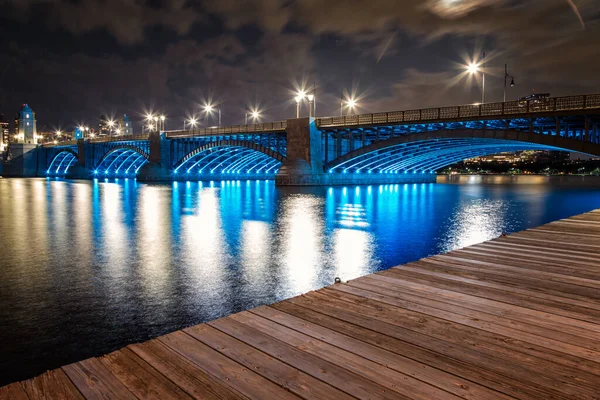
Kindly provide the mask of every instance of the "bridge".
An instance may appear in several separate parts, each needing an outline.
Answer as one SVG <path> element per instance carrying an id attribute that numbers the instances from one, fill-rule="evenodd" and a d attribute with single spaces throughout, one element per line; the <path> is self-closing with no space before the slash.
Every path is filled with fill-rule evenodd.
<path id="1" fill-rule="evenodd" d="M 273 179 L 280 185 L 306 185 L 417 182 L 434 182 L 436 170 L 468 158 L 504 152 L 524 150 L 549 150 L 577 152 L 600 156 L 600 93 L 533 100 L 456 106 L 322 118 L 302 118 L 269 123 L 189 130 L 155 132 L 148 135 L 103 138 L 46 144 L 4 164 L 4 176 L 53 176 L 73 178 L 128 177 L 147 181 L 170 180 Z"/>

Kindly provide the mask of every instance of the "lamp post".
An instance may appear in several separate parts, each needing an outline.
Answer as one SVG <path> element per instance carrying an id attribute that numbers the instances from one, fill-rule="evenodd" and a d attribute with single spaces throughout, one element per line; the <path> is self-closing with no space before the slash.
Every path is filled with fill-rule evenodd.
<path id="1" fill-rule="evenodd" d="M 165 121 L 166 117 L 163 115 L 160 116 L 161 124 L 161 129 L 159 130 L 164 131 L 165 129 Z"/>
<path id="2" fill-rule="evenodd" d="M 480 68 L 480 64 L 474 63 L 470 63 L 467 68 L 467 72 L 472 75 L 477 73 L 478 72 Z M 483 79 L 482 86 L 482 101 L 481 105 L 485 103 L 485 72 L 482 68 L 482 81 Z M 484 56 L 485 58 L 485 54 L 484 52 Z"/>
<path id="3" fill-rule="evenodd" d="M 510 86 L 513 87 L 515 86 L 514 77 L 508 74 L 507 68 L 507 64 L 505 64 L 505 68 L 504 85 L 504 94 L 503 101 L 506 102 L 506 98 L 507 82 L 507 78 L 511 78 Z"/>
<path id="4" fill-rule="evenodd" d="M 307 97 L 309 104 L 309 116 L 311 119 L 314 115 L 313 114 L 313 109 L 315 97 L 314 94 L 308 94 Z"/>
<path id="5" fill-rule="evenodd" d="M 297 95 L 295 98 L 296 104 L 296 118 L 300 118 L 300 103 L 303 97 L 301 95 Z"/>

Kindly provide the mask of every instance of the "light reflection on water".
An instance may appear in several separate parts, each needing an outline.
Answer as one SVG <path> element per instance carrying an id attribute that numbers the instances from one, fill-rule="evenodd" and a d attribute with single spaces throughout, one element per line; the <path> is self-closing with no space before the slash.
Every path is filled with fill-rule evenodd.
<path id="1" fill-rule="evenodd" d="M 42 371 L 207 320 L 316 289 L 333 282 L 335 276 L 347 280 L 419 258 L 480 242 L 507 232 L 519 230 L 600 207 L 600 182 L 596 180 L 567 179 L 551 180 L 545 177 L 454 177 L 443 184 L 418 184 L 328 188 L 275 188 L 272 182 L 177 182 L 170 185 L 147 185 L 131 180 L 86 182 L 34 179 L 0 179 L 0 242 L 3 248 L 0 269 L 0 384 L 26 378 Z"/>

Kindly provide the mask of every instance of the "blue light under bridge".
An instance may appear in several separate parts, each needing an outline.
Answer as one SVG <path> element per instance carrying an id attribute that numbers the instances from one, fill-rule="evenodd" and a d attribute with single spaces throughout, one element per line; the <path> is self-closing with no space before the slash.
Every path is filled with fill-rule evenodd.
<path id="1" fill-rule="evenodd" d="M 440 169 L 469 158 L 505 152 L 528 150 L 574 151 L 572 150 L 543 144 L 512 140 L 488 138 L 463 138 L 457 137 L 455 138 L 446 138 L 418 140 L 403 142 L 399 140 L 384 141 L 375 146 L 369 146 L 350 152 L 326 165 L 326 170 L 330 173 L 372 173 L 387 174 L 410 173 L 432 173 Z"/>
<path id="2" fill-rule="evenodd" d="M 52 160 L 49 166 L 46 171 L 47 176 L 52 176 L 61 177 L 65 176 L 70 167 L 76 164 L 78 159 L 77 153 L 69 149 L 65 149 L 56 154 Z"/>
<path id="3" fill-rule="evenodd" d="M 142 166 L 148 162 L 149 156 L 145 151 L 135 146 L 121 146 L 113 149 L 103 156 L 96 167 L 92 170 L 95 176 L 117 177 L 135 177 Z"/>
<path id="4" fill-rule="evenodd" d="M 189 154 L 174 166 L 174 176 L 186 179 L 197 179 L 223 177 L 254 176 L 262 178 L 272 178 L 277 174 L 285 158 L 281 155 L 260 146 L 249 147 L 225 145 L 208 145 L 199 148 Z"/>

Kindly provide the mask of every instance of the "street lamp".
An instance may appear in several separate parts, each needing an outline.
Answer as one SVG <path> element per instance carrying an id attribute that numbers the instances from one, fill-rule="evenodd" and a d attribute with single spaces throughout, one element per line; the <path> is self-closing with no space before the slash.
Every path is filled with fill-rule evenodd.
<path id="1" fill-rule="evenodd" d="M 511 78 L 510 86 L 513 87 L 515 86 L 514 77 L 508 74 L 507 69 L 507 64 L 505 64 L 505 68 L 504 85 L 504 102 L 506 102 L 506 96 L 507 82 L 507 78 Z"/>
<path id="2" fill-rule="evenodd" d="M 204 108 L 204 111 L 206 112 L 206 116 L 207 126 L 208 124 L 208 120 L 209 114 L 211 114 L 214 108 L 211 104 L 207 104 Z M 221 124 L 221 108 L 220 105 L 217 109 L 218 115 L 218 125 L 220 128 Z"/>
<path id="3" fill-rule="evenodd" d="M 353 115 L 353 111 L 357 105 L 356 101 L 354 99 L 350 99 L 348 100 L 347 101 L 347 106 L 352 115 Z"/>
<path id="4" fill-rule="evenodd" d="M 482 62 L 478 64 L 479 63 L 470 63 L 467 67 L 467 72 L 472 75 L 475 74 L 481 69 L 482 75 L 482 100 L 481 104 L 485 104 L 485 71 L 483 67 L 479 67 L 484 64 L 485 54 L 486 53 L 483 53 Z"/>
<path id="5" fill-rule="evenodd" d="M 165 129 L 165 120 L 167 118 L 163 115 L 160 116 L 161 124 L 161 131 L 164 131 Z"/>
<path id="6" fill-rule="evenodd" d="M 255 110 L 255 111 L 250 112 L 250 115 L 254 122 L 255 124 L 256 122 L 260 116 L 260 112 Z M 249 113 L 247 111 L 245 114 L 245 125 L 248 125 L 248 117 Z"/>
<path id="7" fill-rule="evenodd" d="M 303 97 L 301 95 L 297 95 L 295 98 L 296 104 L 296 118 L 299 118 L 300 116 L 300 103 Z"/>
<path id="8" fill-rule="evenodd" d="M 310 94 L 306 96 L 308 97 L 307 98 L 309 103 L 309 117 L 313 117 L 313 107 L 315 98 L 314 94 Z"/>
<path id="9" fill-rule="evenodd" d="M 156 116 L 153 117 L 154 123 L 154 128 L 157 132 L 158 130 L 158 117 Z"/>

